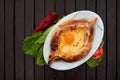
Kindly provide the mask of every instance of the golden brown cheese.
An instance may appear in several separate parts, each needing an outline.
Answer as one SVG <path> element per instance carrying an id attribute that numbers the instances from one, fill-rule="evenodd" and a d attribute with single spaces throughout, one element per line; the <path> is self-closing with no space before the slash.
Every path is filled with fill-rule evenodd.
<path id="1" fill-rule="evenodd" d="M 68 56 L 77 55 L 78 54 L 78 50 L 79 52 L 84 45 L 86 39 L 85 34 L 86 36 L 84 28 L 80 29 L 82 28 L 79 29 L 73 30 L 68 30 L 62 33 L 61 34 L 59 38 L 59 42 L 60 40 L 59 44 L 60 43 L 58 48 L 60 49 L 58 53 L 59 56 L 65 55 Z"/>
<path id="2" fill-rule="evenodd" d="M 63 23 L 57 27 L 54 33 L 53 32 L 53 36 L 51 42 L 51 52 L 49 58 L 49 64 L 50 64 L 55 61 L 63 60 L 69 62 L 77 61 L 85 57 L 89 52 L 91 48 L 93 40 L 94 30 L 94 25 L 97 19 L 98 18 L 92 18 L 94 19 L 86 20 L 70 20 Z"/>

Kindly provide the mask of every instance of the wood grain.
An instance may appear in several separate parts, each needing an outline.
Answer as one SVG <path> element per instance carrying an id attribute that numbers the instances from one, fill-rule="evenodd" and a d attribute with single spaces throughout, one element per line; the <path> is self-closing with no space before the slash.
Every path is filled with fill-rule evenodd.
<path id="1" fill-rule="evenodd" d="M 96 4 L 97 2 L 97 11 L 95 11 L 99 14 L 103 21 L 104 25 L 104 30 L 105 28 L 104 33 L 104 40 L 103 38 L 104 42 L 104 55 L 103 59 L 100 64 L 97 68 L 96 76 L 97 80 L 106 80 L 106 56 L 107 52 L 106 49 L 107 45 L 106 47 L 107 39 L 107 35 L 106 31 L 107 33 L 106 27 L 107 29 L 106 23 L 106 19 L 107 21 L 106 16 L 106 1 L 104 0 L 97 0 Z M 102 6 L 101 7 L 101 5 L 102 5 Z"/>
<path id="2" fill-rule="evenodd" d="M 25 10 L 24 15 L 25 15 L 24 20 L 24 33 L 25 37 L 28 36 L 30 36 L 32 34 L 34 26 L 34 0 L 25 0 L 24 3 L 25 7 L 24 5 L 25 8 L 23 9 Z M 25 80 L 34 80 L 34 76 L 35 78 L 34 73 L 34 60 L 33 56 L 31 56 L 25 55 Z"/>
<path id="3" fill-rule="evenodd" d="M 15 36 L 14 29 L 15 25 L 14 24 L 14 0 L 5 0 L 5 26 L 4 24 L 5 28 L 5 80 L 15 80 L 15 61 L 14 63 L 15 59 L 14 61 L 15 58 L 14 53 L 15 53 L 14 49 L 15 51 L 14 46 L 14 34 Z"/>
<path id="4" fill-rule="evenodd" d="M 4 41 L 4 35 L 5 37 L 4 32 L 4 27 L 5 23 L 4 25 L 5 18 L 4 20 L 5 15 L 4 17 L 5 12 L 4 9 L 5 11 L 4 6 L 4 0 L 0 0 L 0 35 L 1 39 L 0 44 L 0 66 L 1 64 L 0 69 L 0 80 L 4 80 L 4 72 L 5 74 L 4 69 L 5 69 L 4 66 L 5 68 L 4 64 L 5 65 L 4 61 L 5 63 L 4 58 L 5 57 L 4 52 L 5 51 L 4 48 L 5 48 Z"/>
<path id="5" fill-rule="evenodd" d="M 35 0 L 34 7 L 35 5 L 34 10 L 34 16 L 35 14 L 34 19 L 34 25 L 35 23 L 34 28 L 37 27 L 37 26 L 42 19 L 43 17 L 44 19 L 44 0 Z M 44 71 L 44 67 L 40 67 L 36 65 L 35 64 L 34 62 L 35 68 L 35 75 L 34 73 L 35 80 L 44 80 L 44 75 L 45 77 Z"/>
<path id="6" fill-rule="evenodd" d="M 116 30 L 117 34 L 117 40 L 116 38 L 117 42 L 117 56 L 116 54 L 117 58 L 117 70 L 116 68 L 117 72 L 117 76 L 116 74 L 117 78 L 117 80 L 120 80 L 120 75 L 119 77 L 120 71 L 120 0 L 117 0 L 116 4 L 117 2 L 117 32 Z"/>
<path id="7" fill-rule="evenodd" d="M 16 0 L 15 3 L 15 29 L 14 27 L 15 31 L 15 34 L 14 32 L 15 38 L 15 64 L 14 62 L 15 66 L 15 80 L 24 80 L 24 54 L 22 48 L 22 46 L 21 46 L 24 39 L 24 21 L 25 23 L 24 18 L 24 0 Z"/>
<path id="8" fill-rule="evenodd" d="M 120 1 L 118 0 L 0 0 L 0 80 L 120 80 L 120 75 L 119 77 L 120 71 L 120 42 L 120 31 L 119 33 L 120 27 Z M 58 17 L 61 17 L 75 11 L 82 10 L 86 10 L 84 9 L 93 11 L 99 14 L 101 17 L 104 23 L 105 28 L 104 37 L 105 44 L 104 45 L 104 57 L 100 64 L 97 68 L 90 68 L 85 65 L 87 64 L 84 64 L 74 69 L 66 71 L 57 71 L 52 69 L 48 66 L 42 67 L 35 65 L 35 61 L 33 57 L 26 55 L 24 55 L 22 48 L 22 43 L 25 37 L 32 34 L 33 29 L 39 24 L 39 23 L 49 12 L 54 11 L 58 14 Z"/>
<path id="9" fill-rule="evenodd" d="M 110 1 L 107 1 L 107 80 L 116 80 L 117 79 L 116 76 L 116 47 L 117 49 L 116 44 L 116 26 L 117 28 L 116 19 L 116 1 L 112 0 L 108 0 Z"/>
<path id="10" fill-rule="evenodd" d="M 120 74 L 119 76 L 120 72 L 120 0 L 117 0 L 116 4 L 117 2 L 117 16 L 116 14 L 117 18 L 117 23 L 116 21 L 117 25 L 117 31 L 116 29 L 117 35 L 117 40 L 116 38 L 117 42 L 117 56 L 116 54 L 117 58 L 117 64 L 116 62 L 117 66 L 117 71 L 116 75 L 117 73 L 116 77 L 117 75 L 117 80 L 120 80 Z"/>

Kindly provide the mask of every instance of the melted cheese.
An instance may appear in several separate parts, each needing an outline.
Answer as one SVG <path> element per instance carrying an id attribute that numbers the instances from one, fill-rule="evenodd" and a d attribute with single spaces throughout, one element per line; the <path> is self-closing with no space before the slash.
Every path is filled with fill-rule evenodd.
<path id="1" fill-rule="evenodd" d="M 77 28 L 79 29 L 71 30 L 67 30 L 61 33 L 61 34 L 59 38 L 59 45 L 58 49 L 59 49 L 58 55 L 63 56 L 70 56 L 80 54 L 77 52 L 80 52 L 82 47 L 85 45 L 86 41 L 86 32 L 85 28 Z M 66 42 L 67 39 L 65 38 L 69 38 L 73 40 L 67 41 Z M 67 33 L 68 36 L 66 36 Z M 72 39 L 71 37 L 72 35 Z"/>

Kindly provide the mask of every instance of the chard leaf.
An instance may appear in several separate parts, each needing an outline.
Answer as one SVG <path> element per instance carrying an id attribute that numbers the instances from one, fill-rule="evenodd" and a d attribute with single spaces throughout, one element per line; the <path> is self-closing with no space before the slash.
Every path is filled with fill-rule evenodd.
<path id="1" fill-rule="evenodd" d="M 91 58 L 86 62 L 89 67 L 93 68 L 97 67 L 100 63 L 103 57 L 100 58 L 96 60 L 92 58 Z"/>
<path id="2" fill-rule="evenodd" d="M 35 63 L 39 66 L 44 66 L 46 63 L 43 56 L 43 45 L 39 50 L 39 51 L 36 58 L 36 62 Z"/>

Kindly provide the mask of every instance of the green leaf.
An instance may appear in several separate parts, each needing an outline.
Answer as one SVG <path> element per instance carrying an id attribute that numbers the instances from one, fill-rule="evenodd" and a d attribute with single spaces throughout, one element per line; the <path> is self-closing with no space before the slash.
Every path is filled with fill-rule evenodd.
<path id="1" fill-rule="evenodd" d="M 36 62 L 35 63 L 39 66 L 44 66 L 46 63 L 43 56 L 43 44 L 41 48 L 40 48 L 36 58 Z"/>
<path id="2" fill-rule="evenodd" d="M 52 25 L 51 27 L 46 30 L 43 32 L 42 31 L 38 32 L 35 33 L 31 36 L 26 37 L 23 43 L 23 49 L 25 54 L 31 55 L 35 57 L 36 57 L 39 50 L 39 49 L 44 42 L 48 34 L 53 27 Z"/>
<path id="3" fill-rule="evenodd" d="M 92 58 L 91 58 L 86 62 L 89 67 L 93 68 L 97 67 L 100 63 L 103 57 L 100 58 L 96 60 Z"/>
<path id="4" fill-rule="evenodd" d="M 42 66 L 46 64 L 43 56 L 43 45 L 46 38 L 48 34 L 53 27 L 54 25 L 50 27 L 43 32 L 44 31 L 40 31 L 35 33 L 30 36 L 26 37 L 23 42 L 23 49 L 25 54 L 34 56 L 36 59 L 36 63 L 37 65 Z M 58 22 L 57 21 L 60 21 L 58 20 L 55 22 L 54 23 L 54 24 Z"/>
<path id="5" fill-rule="evenodd" d="M 31 36 L 29 36 L 24 39 L 23 46 L 24 53 L 30 55 L 35 56 L 35 54 L 33 54 L 37 52 L 35 51 L 34 50 L 34 46 L 35 46 L 34 42 L 39 38 L 42 33 L 42 31 L 35 33 Z"/>
<path id="6" fill-rule="evenodd" d="M 47 30 L 46 29 L 44 33 L 43 31 L 43 34 L 36 40 L 35 44 L 39 44 L 44 43 L 45 40 L 48 34 L 53 27 L 52 25 L 51 28 L 50 26 Z"/>
<path id="7" fill-rule="evenodd" d="M 96 60 L 91 57 L 87 62 L 86 62 L 89 67 L 93 68 L 97 67 L 100 63 L 102 59 L 104 54 L 103 54 L 101 58 L 97 59 Z M 104 43 L 104 41 L 102 41 L 100 47 L 103 47 Z"/>

